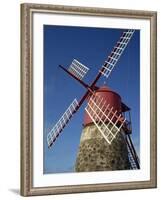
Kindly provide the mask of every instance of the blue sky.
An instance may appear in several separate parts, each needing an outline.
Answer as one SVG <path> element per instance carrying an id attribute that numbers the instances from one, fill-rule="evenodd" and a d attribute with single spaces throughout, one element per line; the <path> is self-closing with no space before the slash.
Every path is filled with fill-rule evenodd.
<path id="1" fill-rule="evenodd" d="M 44 173 L 71 172 L 73 171 L 79 144 L 82 128 L 83 119 L 86 102 L 83 105 L 70 121 L 52 147 L 48 149 L 46 140 L 46 136 L 51 127 L 56 123 L 75 97 L 78 101 L 86 91 L 82 86 L 63 71 L 57 66 L 60 64 L 67 68 L 68 68 L 74 58 L 81 62 L 83 64 L 90 68 L 89 72 L 84 79 L 85 82 L 90 83 L 93 79 L 118 40 L 124 29 L 95 28 L 64 26 L 55 26 L 45 25 L 44 28 Z M 140 135 L 139 136 L 140 127 L 140 51 L 140 31 L 136 30 L 131 40 L 120 59 L 116 65 L 108 80 L 102 76 L 98 83 L 98 86 L 102 86 L 105 80 L 107 85 L 121 96 L 123 102 L 131 108 L 133 133 L 132 134 L 132 138 L 136 149 L 139 155 Z"/>

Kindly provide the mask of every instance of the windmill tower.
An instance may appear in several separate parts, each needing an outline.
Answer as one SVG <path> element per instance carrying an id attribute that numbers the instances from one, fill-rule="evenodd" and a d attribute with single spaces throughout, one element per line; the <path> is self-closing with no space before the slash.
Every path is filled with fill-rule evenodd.
<path id="1" fill-rule="evenodd" d="M 88 84 L 83 81 L 84 76 L 85 76 L 89 69 L 86 66 L 74 59 L 72 63 L 69 67 L 69 70 L 60 65 L 58 66 L 62 69 L 69 75 L 78 81 L 82 86 L 86 88 L 86 92 L 78 102 L 76 98 L 73 101 L 56 124 L 49 132 L 47 136 L 47 141 L 49 148 L 53 145 L 65 127 L 72 117 L 78 110 L 86 99 L 87 101 L 87 105 L 85 109 L 84 127 L 82 133 L 78 154 L 75 167 L 76 171 L 97 171 L 108 170 L 131 169 L 140 169 L 139 160 L 132 142 L 130 134 L 131 134 L 131 122 L 124 117 L 124 113 L 130 110 L 123 102 L 122 104 L 121 98 L 118 94 L 106 87 L 97 87 L 96 84 L 99 79 L 103 76 L 108 78 L 116 64 L 130 40 L 135 30 L 128 30 L 124 31 L 116 45 L 99 71 L 97 75 L 91 84 Z"/>
<path id="2" fill-rule="evenodd" d="M 77 172 L 84 171 L 102 171 L 113 170 L 130 169 L 131 167 L 130 162 L 128 156 L 128 151 L 125 139 L 123 132 L 119 127 L 118 120 L 119 120 L 118 115 L 120 115 L 121 120 L 122 113 L 125 111 L 119 95 L 108 88 L 109 87 L 104 86 L 95 91 L 95 97 L 91 96 L 88 102 L 88 106 L 85 113 L 84 120 L 84 125 L 82 133 L 80 142 L 79 151 L 77 157 L 75 169 Z M 103 133 L 105 135 L 106 141 L 104 138 Z M 112 142 L 113 138 L 115 140 Z M 116 132 L 119 130 L 119 133 Z M 102 134 L 99 132 L 102 131 Z M 114 138 L 116 134 L 116 138 Z M 106 131 L 103 130 L 106 129 Z"/>

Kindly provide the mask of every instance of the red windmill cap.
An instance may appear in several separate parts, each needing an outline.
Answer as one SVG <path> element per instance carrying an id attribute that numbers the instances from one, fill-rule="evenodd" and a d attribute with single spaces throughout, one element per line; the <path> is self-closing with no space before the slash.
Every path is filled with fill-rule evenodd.
<path id="1" fill-rule="evenodd" d="M 95 91 L 98 92 L 111 92 L 117 95 L 121 98 L 119 94 L 111 89 L 109 89 L 111 88 L 105 85 L 104 85 L 100 87 Z"/>
<path id="2" fill-rule="evenodd" d="M 104 85 L 98 88 L 98 91 L 102 90 L 100 91 L 112 91 L 108 86 Z"/>
<path id="3" fill-rule="evenodd" d="M 121 108 L 121 99 L 120 95 L 110 89 L 108 86 L 104 85 L 102 86 L 95 91 L 96 96 L 98 95 L 102 100 L 103 98 L 104 103 L 103 103 L 105 108 L 106 107 L 113 108 L 113 110 L 119 112 L 117 113 L 121 113 L 122 109 Z M 89 116 L 87 112 L 85 112 L 84 119 L 84 125 L 87 125 L 93 123 L 93 121 L 90 116 Z M 90 98 L 93 98 L 91 97 L 90 96 L 88 100 L 90 101 Z"/>

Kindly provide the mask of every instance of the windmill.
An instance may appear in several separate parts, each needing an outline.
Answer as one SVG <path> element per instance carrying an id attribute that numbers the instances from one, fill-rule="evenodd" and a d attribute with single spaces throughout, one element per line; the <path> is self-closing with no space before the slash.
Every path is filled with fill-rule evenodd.
<path id="1" fill-rule="evenodd" d="M 129 42 L 134 33 L 134 30 L 125 30 L 122 34 L 119 40 L 114 47 L 112 51 L 100 69 L 97 75 L 90 85 L 83 81 L 84 76 L 88 73 L 89 68 L 82 64 L 78 60 L 74 59 L 68 69 L 67 69 L 61 65 L 58 66 L 63 70 L 69 75 L 80 83 L 86 89 L 85 93 L 79 101 L 75 98 L 55 125 L 51 129 L 47 135 L 47 141 L 49 149 L 54 144 L 65 127 L 69 122 L 73 116 L 79 109 L 86 99 L 87 105 L 85 109 L 85 121 L 79 149 L 75 167 L 76 171 L 87 171 L 127 169 L 140 169 L 139 159 L 137 155 L 136 151 L 132 142 L 131 135 L 132 132 L 130 115 L 128 121 L 125 117 L 125 113 L 128 112 L 130 113 L 130 108 L 124 104 L 121 100 L 120 96 L 106 87 L 97 87 L 96 84 L 101 76 L 108 78 L 114 68 Z M 116 157 L 118 161 L 122 161 L 116 163 Z M 112 93 L 112 99 L 110 95 L 108 95 Z M 90 140 L 92 144 L 88 144 Z M 91 148 L 94 153 L 91 153 Z M 103 149 L 105 149 L 105 155 Z M 110 160 L 110 163 L 107 161 Z M 95 156 L 92 158 L 90 157 Z"/>

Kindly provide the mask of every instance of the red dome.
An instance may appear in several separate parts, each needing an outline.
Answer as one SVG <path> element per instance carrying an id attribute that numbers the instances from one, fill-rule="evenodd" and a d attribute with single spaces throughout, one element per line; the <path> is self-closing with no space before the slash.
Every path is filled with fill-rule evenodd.
<path id="1" fill-rule="evenodd" d="M 100 87 L 99 89 L 97 89 L 95 93 L 96 93 L 96 97 L 98 95 L 104 99 L 106 101 L 107 105 L 105 105 L 106 107 L 109 103 L 109 108 L 112 108 L 113 106 L 113 111 L 116 111 L 116 109 L 118 113 L 121 113 L 121 99 L 120 95 L 119 95 L 115 92 L 111 90 L 111 89 L 106 86 L 104 86 Z M 84 125 L 89 125 L 87 124 L 93 123 L 93 122 L 90 117 L 87 113 L 88 112 L 85 112 L 84 121 Z M 108 114 L 108 110 L 107 113 L 105 114 Z"/>

